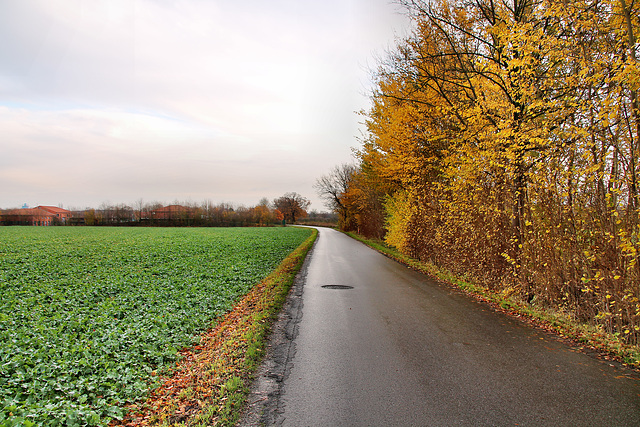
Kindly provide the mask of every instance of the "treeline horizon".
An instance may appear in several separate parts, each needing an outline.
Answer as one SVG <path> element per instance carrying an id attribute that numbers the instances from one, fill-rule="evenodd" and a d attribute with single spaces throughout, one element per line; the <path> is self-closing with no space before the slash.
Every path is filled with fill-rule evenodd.
<path id="1" fill-rule="evenodd" d="M 121 226 L 202 226 L 231 227 L 280 225 L 284 223 L 300 223 L 337 224 L 337 214 L 313 211 L 307 212 L 308 201 L 296 193 L 287 193 L 271 201 L 264 197 L 254 206 L 224 202 L 215 203 L 209 200 L 198 203 L 191 201 L 175 201 L 170 204 L 155 201 L 146 203 L 141 199 L 133 204 L 103 202 L 98 208 L 88 207 L 83 209 L 71 208 L 72 215 L 66 222 L 54 218 L 53 225 Z M 22 208 L 0 209 L 5 215 Z M 4 225 L 21 225 L 18 223 L 5 221 Z"/>
<path id="2" fill-rule="evenodd" d="M 97 209 L 90 208 L 84 210 L 84 225 L 114 225 L 167 226 L 221 226 L 274 225 L 282 222 L 282 218 L 266 199 L 251 207 L 224 202 L 216 203 L 208 201 L 200 203 L 175 201 L 169 205 L 157 202 L 139 203 L 134 208 L 124 204 L 103 204 Z M 171 210 L 162 210 L 171 207 L 176 208 Z"/>
<path id="3" fill-rule="evenodd" d="M 640 2 L 617 0 L 491 0 L 401 0 L 413 24 L 413 31 L 380 61 L 370 110 L 362 112 L 368 132 L 356 154 L 357 164 L 339 166 L 317 181 L 317 189 L 340 215 L 340 227 L 381 239 L 408 255 L 431 263 L 511 297 L 570 314 L 579 321 L 595 324 L 626 341 L 637 344 L 640 336 L 640 189 L 640 68 L 637 49 L 640 30 Z"/>

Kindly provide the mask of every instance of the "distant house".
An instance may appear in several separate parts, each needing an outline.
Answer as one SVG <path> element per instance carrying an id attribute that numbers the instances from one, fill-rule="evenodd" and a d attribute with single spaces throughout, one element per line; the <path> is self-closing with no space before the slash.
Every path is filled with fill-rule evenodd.
<path id="1" fill-rule="evenodd" d="M 148 222 L 152 224 L 168 226 L 189 226 L 196 225 L 198 216 L 199 209 L 180 205 L 169 205 L 151 211 L 150 213 Z"/>
<path id="2" fill-rule="evenodd" d="M 38 206 L 38 208 L 51 213 L 53 217 L 63 224 L 67 222 L 71 218 L 73 213 L 70 211 L 59 207 L 49 206 Z"/>
<path id="3" fill-rule="evenodd" d="M 195 209 L 179 205 L 170 205 L 160 208 L 156 209 L 151 212 L 151 219 L 159 219 L 163 220 L 168 219 L 179 219 L 192 218 Z"/>
<path id="4" fill-rule="evenodd" d="M 43 226 L 47 226 L 66 223 L 71 216 L 71 212 L 67 210 L 60 208 L 48 206 L 39 206 L 35 208 L 10 209 L 1 212 L 0 217 L 0 222 L 4 225 L 20 225 Z"/>
<path id="5" fill-rule="evenodd" d="M 39 208 L 22 208 L 20 209 L 12 209 L 3 211 L 0 220 L 3 225 L 21 225 L 44 226 L 52 225 L 54 216 L 49 212 Z"/>

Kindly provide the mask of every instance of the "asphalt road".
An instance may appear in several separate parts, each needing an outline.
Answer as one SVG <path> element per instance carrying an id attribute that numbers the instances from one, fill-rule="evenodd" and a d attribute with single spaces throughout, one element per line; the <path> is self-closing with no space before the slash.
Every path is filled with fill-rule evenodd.
<path id="1" fill-rule="evenodd" d="M 241 425 L 321 426 L 541 426 L 640 426 L 640 381 L 637 373 L 596 359 L 573 349 L 545 332 L 529 327 L 395 262 L 340 233 L 329 229 L 320 229 L 320 234 L 277 325 L 266 358 L 250 399 L 251 406 Z M 328 289 L 325 285 L 349 286 L 353 289 Z"/>

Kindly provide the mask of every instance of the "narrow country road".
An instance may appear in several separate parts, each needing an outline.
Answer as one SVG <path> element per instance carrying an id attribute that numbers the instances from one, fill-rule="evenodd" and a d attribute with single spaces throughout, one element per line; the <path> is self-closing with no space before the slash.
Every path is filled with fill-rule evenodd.
<path id="1" fill-rule="evenodd" d="M 339 232 L 320 228 L 320 234 L 274 332 L 267 357 L 257 380 L 243 425 L 319 426 L 541 426 L 640 426 L 640 381 L 636 372 L 613 366 L 576 351 L 544 332 L 533 329 L 389 259 Z M 326 285 L 350 286 L 352 289 L 330 289 Z"/>

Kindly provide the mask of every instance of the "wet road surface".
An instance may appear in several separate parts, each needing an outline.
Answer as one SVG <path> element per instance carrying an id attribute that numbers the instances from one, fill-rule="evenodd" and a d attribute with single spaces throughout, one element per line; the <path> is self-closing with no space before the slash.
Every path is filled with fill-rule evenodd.
<path id="1" fill-rule="evenodd" d="M 250 409 L 244 418 L 242 425 L 322 426 L 450 426 L 454 425 L 533 426 L 640 426 L 640 384 L 637 373 L 593 358 L 572 349 L 543 331 L 534 329 L 491 309 L 448 287 L 440 284 L 383 256 L 362 244 L 334 230 L 320 228 L 320 234 L 276 327 L 268 354 L 250 398 Z M 351 287 L 347 289 L 335 289 L 335 285 Z"/>

